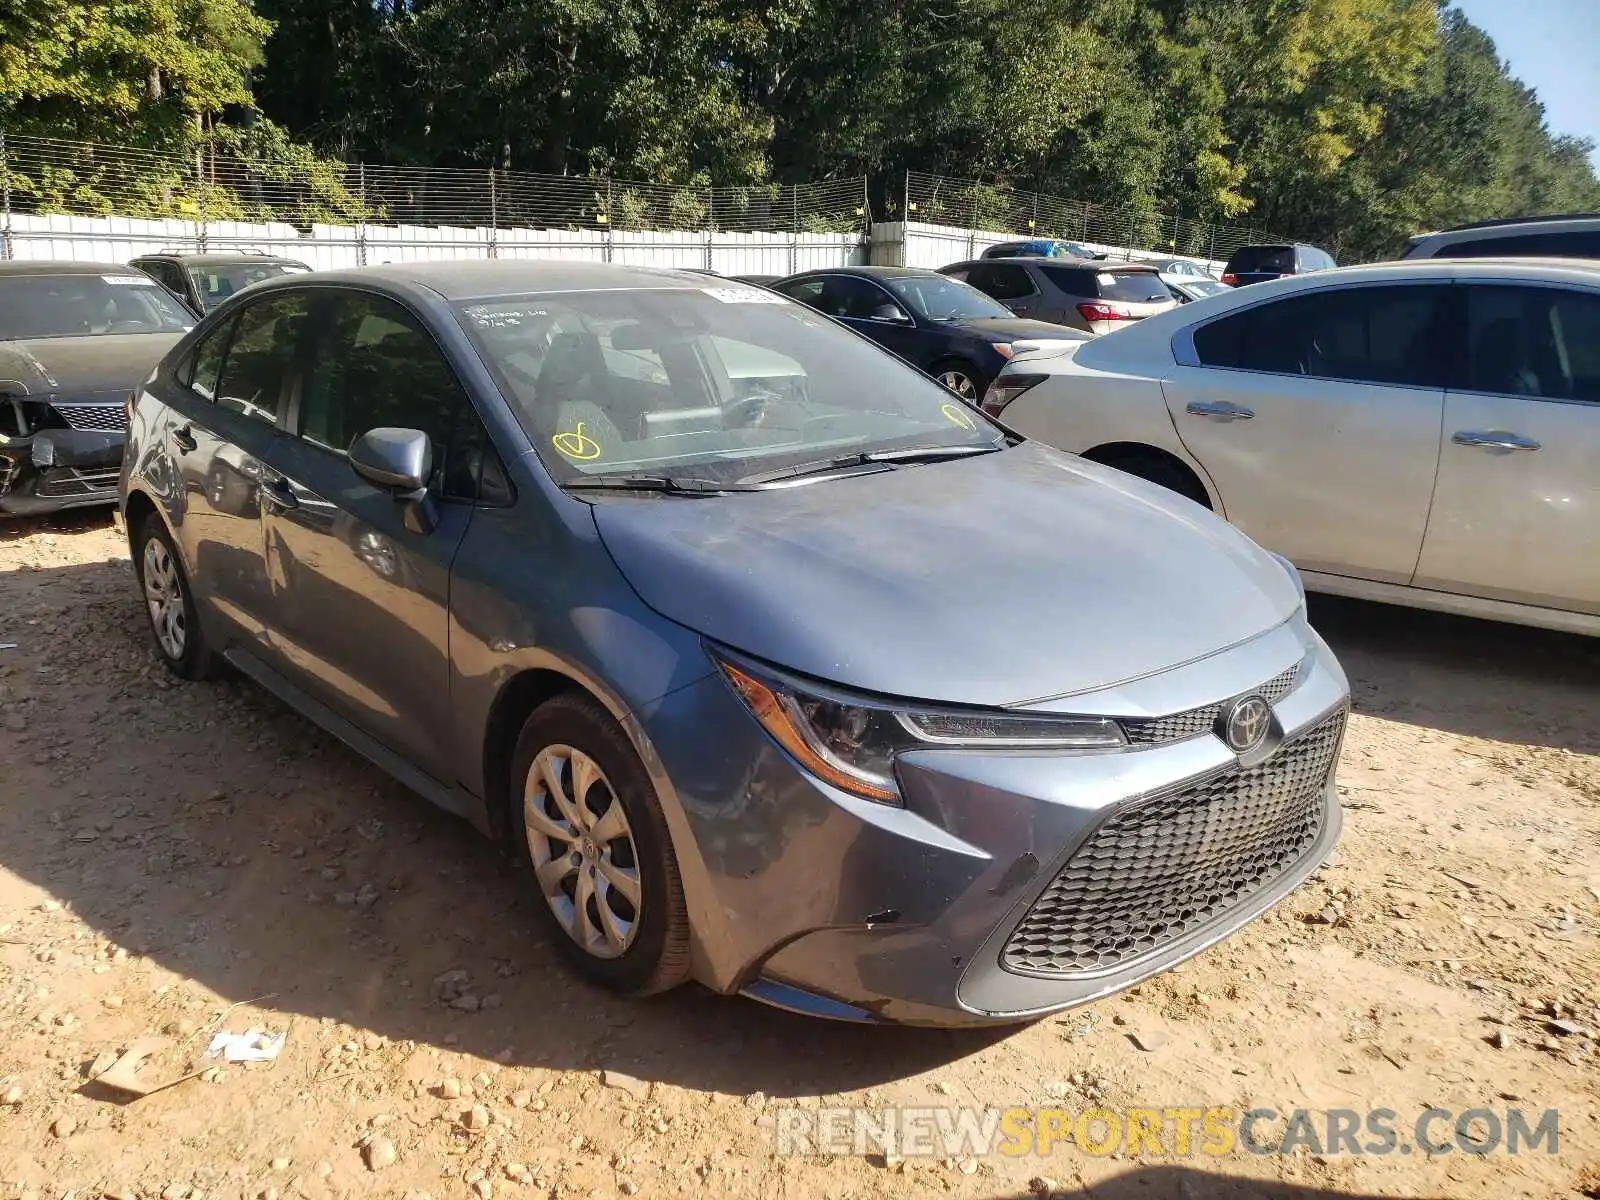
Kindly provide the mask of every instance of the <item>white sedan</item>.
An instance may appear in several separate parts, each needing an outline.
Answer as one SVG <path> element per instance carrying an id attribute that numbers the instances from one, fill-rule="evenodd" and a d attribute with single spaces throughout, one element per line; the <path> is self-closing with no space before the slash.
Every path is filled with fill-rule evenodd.
<path id="1" fill-rule="evenodd" d="M 1600 636 L 1600 264 L 1556 260 L 1424 260 L 1320 272 L 1252 286 L 1188 304 L 1092 342 L 1019 352 L 990 388 L 982 407 L 1023 434 L 1164 485 L 1225 516 L 1260 544 L 1293 560 L 1312 589 Z"/>

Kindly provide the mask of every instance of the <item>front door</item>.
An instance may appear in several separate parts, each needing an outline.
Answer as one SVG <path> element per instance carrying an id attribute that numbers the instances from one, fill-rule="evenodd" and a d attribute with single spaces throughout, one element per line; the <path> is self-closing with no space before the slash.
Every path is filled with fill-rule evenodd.
<path id="1" fill-rule="evenodd" d="M 1416 586 L 1550 608 L 1600 614 L 1600 331 L 1600 292 L 1541 286 L 1466 283 L 1465 375 L 1446 396 L 1441 457 L 1432 509 L 1415 582 Z"/>
<path id="2" fill-rule="evenodd" d="M 1350 286 L 1286 297 L 1205 323 L 1194 331 L 1193 350 L 1163 384 L 1172 418 L 1185 446 L 1210 475 L 1227 518 L 1255 540 L 1306 570 L 1404 584 L 1411 580 L 1420 552 L 1438 457 L 1438 434 L 1443 404 L 1443 368 L 1438 347 L 1448 285 Z"/>
<path id="3" fill-rule="evenodd" d="M 265 654 L 271 596 L 263 556 L 261 462 L 284 436 L 278 426 L 307 308 L 303 294 L 282 294 L 261 299 L 221 324 L 198 346 L 187 381 L 189 393 L 174 404 L 164 436 L 182 482 L 184 500 L 176 531 L 196 594 L 226 627 L 216 632 L 223 647 L 234 643 L 261 657 Z"/>
<path id="4" fill-rule="evenodd" d="M 292 405 L 289 436 L 271 457 L 262 487 L 271 497 L 266 519 L 267 563 L 273 590 L 271 638 L 297 683 L 330 708 L 435 778 L 451 779 L 446 750 L 450 720 L 448 616 L 451 564 L 468 526 L 483 434 L 450 365 L 417 318 L 394 300 L 361 291 L 329 289 L 318 302 L 318 332 Z M 346 450 L 358 436 L 376 427 L 417 428 L 431 436 L 434 468 L 428 489 L 437 523 L 427 529 L 408 519 L 408 504 L 359 477 L 349 463 Z"/>

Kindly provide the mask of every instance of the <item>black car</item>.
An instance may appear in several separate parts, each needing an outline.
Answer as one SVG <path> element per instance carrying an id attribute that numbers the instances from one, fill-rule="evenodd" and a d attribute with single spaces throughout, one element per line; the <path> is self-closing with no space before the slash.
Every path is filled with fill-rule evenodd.
<path id="1" fill-rule="evenodd" d="M 130 394 L 195 320 L 176 300 L 148 277 L 116 264 L 39 261 L 0 262 L 0 513 L 27 515 L 89 505 L 115 503 L 128 422 L 126 404 Z"/>
<path id="2" fill-rule="evenodd" d="M 1011 357 L 1013 343 L 1019 340 L 1084 340 L 1087 334 L 1058 325 L 1016 317 L 1002 305 L 967 284 L 927 270 L 899 267 L 857 267 L 820 270 L 795 275 L 771 285 L 773 289 L 836 319 L 933 376 L 964 399 L 976 405 L 991 380 Z"/>
<path id="3" fill-rule="evenodd" d="M 1220 282 L 1235 287 L 1336 267 L 1335 260 L 1326 252 L 1310 244 L 1278 243 L 1241 246 L 1230 255 Z"/>
<path id="4" fill-rule="evenodd" d="M 157 253 L 136 257 L 128 265 L 155 279 L 180 298 L 196 315 L 203 315 L 235 293 L 254 283 L 286 274 L 310 271 L 307 265 L 294 259 L 251 250 L 209 253 L 165 249 Z"/>

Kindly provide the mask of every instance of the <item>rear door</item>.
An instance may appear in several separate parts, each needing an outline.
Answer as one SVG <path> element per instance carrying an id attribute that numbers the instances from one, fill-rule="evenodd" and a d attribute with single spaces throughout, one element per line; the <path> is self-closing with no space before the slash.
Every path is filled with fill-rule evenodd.
<path id="1" fill-rule="evenodd" d="M 1406 584 L 1417 567 L 1438 461 L 1448 347 L 1442 341 L 1450 287 L 1444 283 L 1322 287 L 1199 323 L 1175 343 L 1179 364 L 1163 385 L 1174 424 L 1186 447 L 1211 476 L 1227 518 L 1254 539 L 1306 570 Z"/>
<path id="2" fill-rule="evenodd" d="M 970 270 L 965 281 L 994 299 L 1019 316 L 1037 318 L 1043 307 L 1043 297 L 1026 268 L 1015 263 L 995 261 L 976 264 Z"/>
<path id="3" fill-rule="evenodd" d="M 1466 309 L 1463 372 L 1446 396 L 1441 456 L 1430 518 L 1415 582 L 1417 586 L 1557 609 L 1600 614 L 1600 404 L 1600 292 L 1547 285 L 1464 282 L 1458 286 Z"/>
<path id="4" fill-rule="evenodd" d="M 265 568 L 260 489 L 263 461 L 282 437 L 279 423 L 309 307 L 304 293 L 275 293 L 245 307 L 202 339 L 180 377 L 190 391 L 183 404 L 174 406 L 163 438 L 180 477 L 184 499 L 176 530 L 197 597 L 222 625 L 216 639 L 266 657 L 271 595 Z"/>
<path id="5" fill-rule="evenodd" d="M 391 298 L 353 289 L 318 289 L 317 332 L 288 422 L 295 435 L 279 442 L 265 469 L 267 562 L 271 581 L 274 649 L 290 666 L 295 684 L 436 779 L 450 778 L 445 749 L 450 721 L 448 610 L 451 565 L 470 520 L 486 438 L 451 365 L 416 316 Z M 433 472 L 427 492 L 438 522 L 431 528 L 420 527 L 408 505 L 355 474 L 346 451 L 355 438 L 376 427 L 415 428 L 428 434 L 433 447 Z"/>

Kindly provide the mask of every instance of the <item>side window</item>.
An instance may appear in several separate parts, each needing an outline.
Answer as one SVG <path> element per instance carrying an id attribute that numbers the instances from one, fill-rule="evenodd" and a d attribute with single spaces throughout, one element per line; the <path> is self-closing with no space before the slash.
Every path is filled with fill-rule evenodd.
<path id="1" fill-rule="evenodd" d="M 231 319 L 223 322 L 202 339 L 191 358 L 185 381 L 193 391 L 208 401 L 215 401 L 217 394 L 218 381 L 228 344 L 236 319 Z"/>
<path id="2" fill-rule="evenodd" d="M 1326 289 L 1269 303 L 1212 323 L 1195 332 L 1196 354 L 1204 365 L 1335 380 L 1419 387 L 1444 387 L 1446 372 L 1436 346 L 1437 317 L 1449 288 L 1431 286 Z"/>
<path id="3" fill-rule="evenodd" d="M 305 440 L 342 457 L 356 438 L 372 429 L 385 426 L 419 429 L 432 441 L 434 465 L 429 487 L 450 498 L 476 499 L 483 458 L 489 451 L 487 437 L 456 375 L 431 336 L 406 309 L 386 298 L 362 293 L 340 293 L 330 300 L 301 395 L 299 434 Z"/>
<path id="4" fill-rule="evenodd" d="M 1458 246 L 1444 246 L 1440 252 L 1440 256 L 1481 258 L 1494 257 L 1539 256 L 1587 258 L 1600 258 L 1600 230 L 1592 231 L 1553 232 L 1500 237 L 1466 242 Z"/>
<path id="5" fill-rule="evenodd" d="M 1481 392 L 1600 403 L 1600 294 L 1539 287 L 1472 285 L 1467 288 L 1467 389 Z"/>
<path id="6" fill-rule="evenodd" d="M 979 268 L 963 265 L 944 269 L 940 272 L 951 278 L 970 283 L 973 272 Z"/>
<path id="7" fill-rule="evenodd" d="M 182 268 L 176 264 L 164 262 L 154 264 L 158 279 L 170 290 L 187 301 L 187 292 Z"/>
<path id="8" fill-rule="evenodd" d="M 822 278 L 812 278 L 781 286 L 777 290 L 793 299 L 814 308 L 821 308 L 821 299 L 826 281 Z"/>
<path id="9" fill-rule="evenodd" d="M 1098 286 L 1095 280 L 1097 272 L 1073 267 L 1059 266 L 1051 264 L 1041 268 L 1046 277 L 1061 291 L 1072 297 L 1096 297 L 1098 293 Z"/>
<path id="10" fill-rule="evenodd" d="M 1034 294 L 1037 290 L 1025 269 L 1014 264 L 995 264 L 986 269 L 987 280 L 982 284 L 975 285 L 997 300 L 1017 299 Z"/>
<path id="11" fill-rule="evenodd" d="M 893 300 L 875 285 L 860 278 L 849 276 L 834 276 L 829 278 L 823 294 L 822 311 L 832 316 L 859 319 L 870 319 L 880 308 L 896 304 Z"/>
<path id="12" fill-rule="evenodd" d="M 280 414 L 284 390 L 306 321 L 310 298 L 302 292 L 275 295 L 250 306 L 239 315 L 220 372 L 214 400 L 221 406 L 268 423 L 276 423 Z"/>

